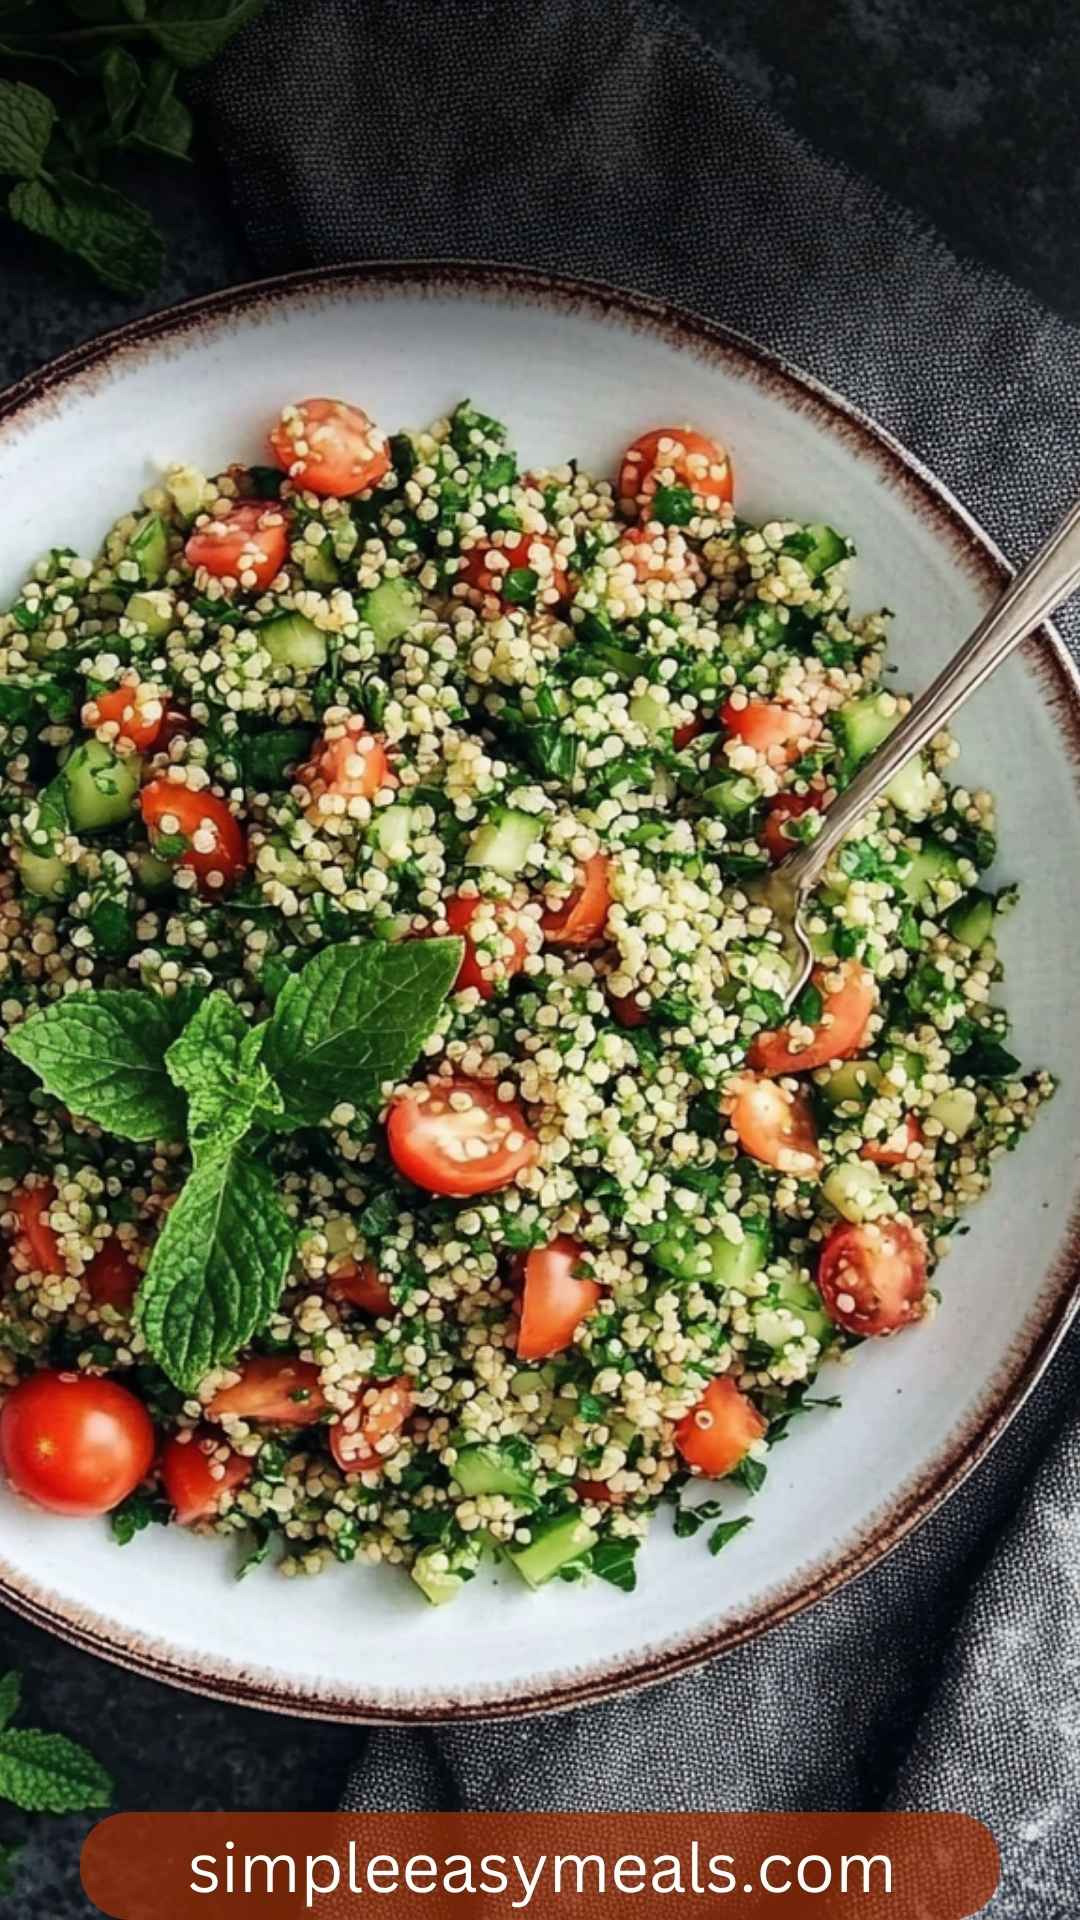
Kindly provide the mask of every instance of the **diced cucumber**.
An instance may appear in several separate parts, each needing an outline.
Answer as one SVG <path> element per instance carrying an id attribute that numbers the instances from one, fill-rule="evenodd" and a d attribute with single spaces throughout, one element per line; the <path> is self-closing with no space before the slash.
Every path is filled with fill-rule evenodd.
<path id="1" fill-rule="evenodd" d="M 143 627 L 152 638 L 161 638 L 171 630 L 175 619 L 174 596 L 171 590 L 159 588 L 140 590 L 131 595 L 126 604 L 125 613 L 127 618 Z"/>
<path id="2" fill-rule="evenodd" d="M 832 717 L 832 725 L 850 764 L 857 765 L 875 751 L 895 728 L 900 718 L 894 697 L 884 693 L 875 693 L 852 701 L 837 710 Z"/>
<path id="3" fill-rule="evenodd" d="M 333 586 L 339 583 L 340 574 L 329 536 L 316 544 L 305 543 L 302 549 L 303 557 L 302 566 L 305 580 L 314 587 Z"/>
<path id="4" fill-rule="evenodd" d="M 815 1330 L 807 1325 L 807 1317 L 797 1308 L 785 1305 L 772 1305 L 755 1302 L 753 1309 L 753 1337 L 775 1351 L 781 1351 L 789 1342 Z"/>
<path id="5" fill-rule="evenodd" d="M 15 847 L 14 857 L 24 888 L 30 892 L 50 900 L 60 901 L 69 895 L 74 885 L 75 871 L 72 865 L 63 861 L 53 853 L 41 854 L 24 847 Z"/>
<path id="6" fill-rule="evenodd" d="M 629 718 L 647 732 L 654 735 L 671 726 L 671 718 L 670 707 L 662 704 L 650 693 L 633 696 L 629 703 Z"/>
<path id="7" fill-rule="evenodd" d="M 391 862 L 397 864 L 409 859 L 412 849 L 411 838 L 413 827 L 412 809 L 406 805 L 396 804 L 377 810 L 372 822 L 371 833 L 381 853 Z"/>
<path id="8" fill-rule="evenodd" d="M 540 834 L 541 824 L 537 816 L 513 808 L 499 807 L 492 810 L 485 821 L 473 831 L 464 863 L 468 867 L 488 869 L 505 878 L 514 878 L 526 864 L 529 853 Z"/>
<path id="9" fill-rule="evenodd" d="M 902 1069 L 905 1083 L 915 1087 L 921 1086 L 925 1073 L 926 1062 L 923 1055 L 911 1049 L 901 1048 L 890 1048 L 883 1052 L 880 1058 L 880 1066 L 883 1075 L 888 1075 L 891 1086 L 897 1084 L 893 1078 L 893 1071 L 897 1068 Z"/>
<path id="10" fill-rule="evenodd" d="M 848 556 L 848 545 L 843 536 L 824 523 L 816 523 L 805 526 L 804 533 L 814 541 L 810 550 L 798 556 L 803 567 L 812 580 L 820 579 L 826 571 Z"/>
<path id="11" fill-rule="evenodd" d="M 191 521 L 213 497 L 207 479 L 200 470 L 190 465 L 178 463 L 168 466 L 164 476 L 164 484 L 179 512 L 186 520 Z"/>
<path id="12" fill-rule="evenodd" d="M 844 1161 L 831 1169 L 821 1185 L 826 1199 L 845 1219 L 859 1224 L 869 1218 L 886 1191 L 886 1184 L 879 1169 L 873 1162 L 864 1160 Z"/>
<path id="13" fill-rule="evenodd" d="M 149 587 L 156 585 L 165 574 L 168 563 L 168 536 L 165 523 L 157 513 L 149 513 L 139 521 L 128 544 L 127 557 L 135 562 L 139 569 L 142 585 Z"/>
<path id="14" fill-rule="evenodd" d="M 977 1100 L 973 1090 L 961 1087 L 947 1090 L 937 1095 L 931 1104 L 928 1114 L 959 1139 L 966 1135 L 974 1123 L 977 1115 Z"/>
<path id="15" fill-rule="evenodd" d="M 451 1473 L 467 1496 L 499 1494 L 512 1498 L 528 1500 L 534 1498 L 534 1476 L 508 1458 L 504 1449 L 496 1444 L 479 1444 L 461 1448 Z"/>
<path id="16" fill-rule="evenodd" d="M 850 1059 L 831 1072 L 818 1087 L 822 1096 L 833 1110 L 849 1104 L 862 1108 L 868 1104 L 881 1080 L 881 1069 L 875 1061 L 868 1059 Z"/>
<path id="17" fill-rule="evenodd" d="M 913 905 L 920 905 L 929 900 L 936 904 L 943 883 L 953 882 L 958 886 L 959 863 L 956 854 L 941 842 L 927 838 L 912 856 L 909 866 L 899 883 L 900 891 Z"/>
<path id="18" fill-rule="evenodd" d="M 385 914 L 372 919 L 372 936 L 393 944 L 411 937 L 413 926 L 413 916 L 406 913 L 399 914 Z"/>
<path id="19" fill-rule="evenodd" d="M 778 1303 L 793 1312 L 802 1323 L 805 1332 L 824 1345 L 831 1338 L 834 1328 L 833 1323 L 825 1311 L 817 1288 L 811 1283 L 792 1276 L 781 1280 L 777 1288 Z"/>
<path id="20" fill-rule="evenodd" d="M 445 1559 L 445 1551 L 433 1545 L 423 1549 L 410 1569 L 411 1577 L 431 1604 L 437 1606 L 443 1605 L 457 1597 L 465 1583 L 463 1576 L 449 1568 L 435 1567 L 432 1563 L 436 1558 Z"/>
<path id="21" fill-rule="evenodd" d="M 326 634 L 304 615 L 293 612 L 275 616 L 257 628 L 258 642 L 276 665 L 285 665 L 302 672 L 315 671 L 325 665 L 327 658 Z"/>
<path id="22" fill-rule="evenodd" d="M 141 778 L 142 761 L 138 755 L 119 756 L 98 739 L 90 739 L 75 749 L 61 771 L 71 826 L 77 832 L 101 831 L 127 820 L 133 812 Z"/>
<path id="23" fill-rule="evenodd" d="M 580 1558 L 596 1545 L 599 1536 L 581 1520 L 578 1513 L 570 1512 L 550 1523 L 537 1532 L 529 1544 L 508 1554 L 511 1563 L 531 1588 L 538 1589 L 569 1563 Z"/>
<path id="24" fill-rule="evenodd" d="M 172 885 L 174 880 L 174 868 L 172 864 L 162 859 L 147 847 L 138 854 L 135 871 L 137 884 L 142 891 L 149 893 L 159 892 Z"/>
<path id="25" fill-rule="evenodd" d="M 421 607 L 419 591 L 404 578 L 396 577 L 384 581 L 361 597 L 358 606 L 361 621 L 370 628 L 379 649 L 387 647 L 407 632 L 415 623 Z"/>
<path id="26" fill-rule="evenodd" d="M 726 819 L 733 819 L 745 814 L 760 800 L 761 794 L 755 782 L 746 776 L 733 773 L 720 779 L 705 790 L 702 797 L 706 806 Z"/>
<path id="27" fill-rule="evenodd" d="M 923 821 L 930 812 L 934 796 L 934 786 L 922 755 L 917 755 L 903 766 L 884 789 L 884 797 L 898 810 L 914 821 Z"/>
<path id="28" fill-rule="evenodd" d="M 769 1255 L 769 1233 L 764 1221 L 743 1221 L 744 1238 L 736 1244 L 720 1231 L 698 1237 L 684 1230 L 670 1233 L 652 1248 L 652 1256 L 655 1262 L 679 1279 L 704 1281 L 722 1287 L 739 1288 L 766 1265 Z"/>
<path id="29" fill-rule="evenodd" d="M 830 927 L 821 932 L 811 932 L 809 936 L 811 947 L 815 958 L 819 960 L 836 958 L 835 937 L 834 932 Z"/>
<path id="30" fill-rule="evenodd" d="M 973 951 L 981 948 L 990 936 L 994 917 L 994 903 L 991 896 L 979 890 L 974 890 L 952 908 L 947 917 L 947 925 L 954 939 Z"/>

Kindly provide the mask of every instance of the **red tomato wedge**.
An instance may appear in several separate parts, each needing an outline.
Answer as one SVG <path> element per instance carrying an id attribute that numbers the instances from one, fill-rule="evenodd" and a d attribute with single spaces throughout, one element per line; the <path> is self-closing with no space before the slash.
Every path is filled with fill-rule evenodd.
<path id="1" fill-rule="evenodd" d="M 297 770 L 297 781 L 308 787 L 317 806 L 328 795 L 332 804 L 321 810 L 326 812 L 341 811 L 335 803 L 356 798 L 372 799 L 382 788 L 395 784 L 383 742 L 373 734 L 362 716 L 351 714 L 342 731 L 317 743 L 311 760 Z"/>
<path id="2" fill-rule="evenodd" d="M 8 1396 L 0 1413 L 0 1460 L 12 1489 L 51 1512 L 76 1517 L 106 1513 L 121 1503 L 149 1473 L 155 1450 L 154 1428 L 146 1410 L 136 1396 L 110 1378 L 45 1370 L 24 1379 Z"/>
<path id="3" fill-rule="evenodd" d="M 620 504 L 635 507 L 646 519 L 658 486 L 687 488 L 702 506 L 712 509 L 733 498 L 733 480 L 730 460 L 721 444 L 691 427 L 659 427 L 640 436 L 628 446 L 622 458 L 617 488 Z"/>
<path id="4" fill-rule="evenodd" d="M 55 1187 L 50 1182 L 30 1188 L 20 1188 L 11 1197 L 10 1206 L 17 1219 L 17 1235 L 35 1270 L 46 1274 L 61 1275 L 66 1271 L 58 1237 L 48 1222 L 48 1215 L 57 1198 Z"/>
<path id="5" fill-rule="evenodd" d="M 225 1415 L 235 1415 L 249 1421 L 293 1427 L 314 1424 L 327 1412 L 328 1406 L 320 1383 L 319 1368 L 312 1363 L 275 1354 L 253 1356 L 242 1363 L 240 1382 L 219 1391 L 208 1404 L 207 1413 L 213 1420 Z"/>
<path id="6" fill-rule="evenodd" d="M 872 974 L 854 959 L 815 968 L 812 979 L 823 999 L 822 1015 L 805 1047 L 794 1044 L 790 1027 L 757 1034 L 749 1053 L 750 1067 L 773 1077 L 807 1071 L 858 1052 L 865 1042 L 867 1024 L 876 1004 L 876 990 Z"/>
<path id="7" fill-rule="evenodd" d="M 445 903 L 444 912 L 451 933 L 465 938 L 465 952 L 454 986 L 455 992 L 474 987 L 484 1000 L 491 998 L 499 982 L 507 980 L 521 970 L 528 953 L 527 939 L 518 914 L 508 903 L 482 900 L 477 896 L 454 896 Z M 482 931 L 474 940 L 470 929 L 481 907 L 480 926 Z"/>
<path id="8" fill-rule="evenodd" d="M 777 865 L 800 844 L 786 832 L 787 824 L 813 810 L 822 808 L 823 798 L 820 793 L 787 792 L 776 795 L 767 802 L 765 820 L 759 837 L 771 861 Z"/>
<path id="9" fill-rule="evenodd" d="M 352 1260 L 341 1262 L 327 1280 L 326 1293 L 332 1300 L 345 1302 L 375 1316 L 386 1315 L 394 1310 L 389 1287 L 381 1277 L 374 1262 L 368 1258 L 358 1263 Z"/>
<path id="10" fill-rule="evenodd" d="M 560 906 L 544 913 L 541 920 L 541 927 L 546 942 L 551 945 L 590 946 L 602 934 L 612 901 L 610 882 L 610 863 L 606 855 L 598 853 L 589 858 L 579 872 L 579 885 Z"/>
<path id="11" fill-rule="evenodd" d="M 109 1306 L 124 1314 L 131 1309 L 142 1276 L 115 1234 L 107 1241 L 90 1262 L 83 1277 L 83 1284 L 95 1306 Z"/>
<path id="12" fill-rule="evenodd" d="M 320 495 L 348 498 L 373 487 L 391 468 L 387 438 L 362 409 L 338 399 L 318 397 L 287 405 L 269 435 L 270 446 L 279 465 L 299 487 Z"/>
<path id="13" fill-rule="evenodd" d="M 249 1480 L 254 1470 L 254 1461 L 227 1448 L 220 1436 L 202 1428 L 187 1442 L 175 1438 L 169 1440 L 162 1453 L 160 1469 L 165 1492 L 180 1524 L 189 1525 L 216 1516 L 225 1493 L 234 1491 Z"/>
<path id="14" fill-rule="evenodd" d="M 559 1237 L 546 1247 L 529 1251 L 524 1264 L 524 1286 L 516 1348 L 518 1358 L 531 1361 L 549 1357 L 570 1347 L 576 1327 L 598 1306 L 602 1290 L 595 1281 L 577 1272 L 585 1255 L 582 1247 L 569 1237 Z"/>
<path id="15" fill-rule="evenodd" d="M 868 1337 L 889 1335 L 920 1319 L 924 1315 L 927 1284 L 927 1259 L 923 1235 L 898 1220 L 854 1224 L 843 1222 L 832 1229 L 821 1251 L 816 1281 L 829 1317 L 852 1334 Z"/>
<path id="16" fill-rule="evenodd" d="M 574 1481 L 574 1487 L 583 1503 L 618 1505 L 625 1504 L 627 1496 L 625 1492 L 614 1490 L 608 1482 L 585 1479 Z"/>
<path id="17" fill-rule="evenodd" d="M 125 684 L 95 696 L 83 705 L 81 716 L 83 726 L 90 730 L 115 726 L 117 730 L 111 739 L 116 743 L 127 744 L 140 751 L 148 749 L 157 742 L 164 728 L 166 717 L 165 696 L 156 687 L 133 684 Z"/>
<path id="18" fill-rule="evenodd" d="M 679 1452 L 690 1467 L 711 1478 L 721 1478 L 733 1471 L 756 1442 L 763 1438 L 767 1430 L 767 1422 L 751 1401 L 727 1375 L 712 1380 L 695 1408 L 679 1422 L 675 1430 L 675 1441 Z"/>
<path id="19" fill-rule="evenodd" d="M 288 530 L 285 516 L 280 506 L 273 502 L 246 501 L 237 503 L 224 516 L 202 520 L 185 544 L 185 557 L 193 570 L 201 568 L 214 577 L 234 580 L 247 591 L 264 591 L 285 565 L 288 551 Z"/>
<path id="20" fill-rule="evenodd" d="M 566 571 L 555 562 L 556 540 L 551 534 L 521 533 L 501 537 L 498 541 L 484 534 L 462 553 L 458 578 L 480 593 L 496 595 L 505 609 L 517 604 L 534 604 L 531 592 L 519 599 L 503 594 L 507 576 L 512 571 L 528 570 L 536 574 L 535 605 L 554 605 L 569 598 L 570 584 Z"/>
<path id="21" fill-rule="evenodd" d="M 397 1095 L 391 1104 L 387 1125 L 388 1148 L 398 1170 L 417 1185 L 430 1192 L 463 1198 L 504 1188 L 538 1156 L 539 1144 L 518 1104 L 499 1099 L 494 1083 L 457 1078 L 420 1083 Z"/>
<path id="22" fill-rule="evenodd" d="M 411 1379 L 404 1375 L 385 1382 L 372 1384 L 363 1390 L 352 1410 L 330 1428 L 329 1438 L 331 1453 L 342 1472 L 346 1474 L 371 1471 L 380 1467 L 394 1449 L 381 1447 L 380 1443 L 401 1432 L 415 1405 L 414 1387 Z"/>
<path id="23" fill-rule="evenodd" d="M 731 1110 L 731 1121 L 741 1144 L 753 1158 L 801 1180 L 818 1172 L 823 1164 L 809 1100 L 805 1095 L 793 1094 L 770 1080 L 746 1075 L 735 1095 Z"/>
<path id="24" fill-rule="evenodd" d="M 779 703 L 753 698 L 737 704 L 729 699 L 720 710 L 720 718 L 725 728 L 758 752 L 785 761 L 797 759 L 799 743 L 816 737 L 821 731 L 821 721 Z"/>
<path id="25" fill-rule="evenodd" d="M 924 1137 L 922 1128 L 916 1115 L 908 1112 L 894 1132 L 879 1140 L 865 1142 L 860 1149 L 861 1157 L 883 1168 L 895 1168 L 904 1165 L 913 1166 L 916 1157 L 913 1150 L 922 1145 Z"/>
<path id="26" fill-rule="evenodd" d="M 207 789 L 197 791 L 181 782 L 157 778 L 142 788 L 138 802 L 154 848 L 162 858 L 178 860 L 179 865 L 195 871 L 200 890 L 210 898 L 234 886 L 247 868 L 247 846 L 244 831 L 224 800 Z M 179 840 L 186 844 L 178 855 L 174 844 Z"/>

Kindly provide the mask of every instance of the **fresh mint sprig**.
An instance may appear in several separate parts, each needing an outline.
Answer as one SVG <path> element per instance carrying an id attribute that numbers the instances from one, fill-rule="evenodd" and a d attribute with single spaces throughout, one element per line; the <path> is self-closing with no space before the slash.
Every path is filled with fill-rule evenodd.
<path id="1" fill-rule="evenodd" d="M 0 1796 L 27 1812 L 60 1814 L 108 1807 L 113 1795 L 113 1782 L 105 1770 L 86 1750 L 64 1736 L 8 1725 L 19 1706 L 21 1689 L 18 1674 L 10 1672 L 0 1680 Z"/>
<path id="2" fill-rule="evenodd" d="M 276 1190 L 266 1151 L 274 1136 L 324 1121 L 342 1101 L 362 1110 L 376 1107 L 382 1086 L 406 1074 L 431 1032 L 460 967 L 464 942 L 455 938 L 390 944 L 378 941 L 327 947 L 284 984 L 270 1019 L 253 1028 L 227 994 L 217 989 L 198 996 L 188 989 L 171 1001 L 143 989 L 76 991 L 29 1018 L 8 1036 L 6 1045 L 71 1112 L 132 1141 L 187 1141 L 194 1166 L 155 1244 L 137 1296 L 136 1315 L 150 1352 L 176 1387 L 190 1394 L 210 1368 L 227 1362 L 271 1317 L 285 1284 L 295 1251 L 295 1227 Z"/>

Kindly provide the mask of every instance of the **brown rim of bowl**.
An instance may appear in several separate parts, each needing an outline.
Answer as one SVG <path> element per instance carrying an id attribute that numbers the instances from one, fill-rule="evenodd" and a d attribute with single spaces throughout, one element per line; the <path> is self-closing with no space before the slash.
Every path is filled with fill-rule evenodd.
<path id="1" fill-rule="evenodd" d="M 1080 1307 L 1080 1219 L 1072 1218 L 1048 1280 L 1047 1294 L 975 1412 L 934 1461 L 840 1555 L 760 1601 L 752 1614 L 630 1657 L 553 1677 L 536 1688 L 516 1686 L 490 1695 L 368 1698 L 293 1685 L 270 1672 L 250 1673 L 229 1662 L 197 1668 L 166 1645 L 120 1633 L 105 1619 L 81 1614 L 0 1563 L 0 1599 L 28 1621 L 87 1651 L 142 1676 L 225 1701 L 307 1718 L 368 1724 L 413 1725 L 474 1721 L 568 1710 L 667 1680 L 748 1642 L 828 1596 L 875 1566 L 936 1511 L 986 1457 L 1040 1379 Z M 425 296 L 504 297 L 628 323 L 768 387 L 854 444 L 952 546 L 958 562 L 992 591 L 1004 583 L 1010 571 L 999 549 L 947 489 L 904 446 L 847 400 L 743 335 L 662 301 L 611 286 L 495 263 L 448 260 L 357 263 L 278 275 L 208 294 L 123 325 L 61 355 L 0 394 L 0 429 L 30 416 L 40 402 L 92 380 L 115 358 L 140 355 L 171 339 L 198 334 L 203 327 L 303 297 L 352 289 L 370 297 L 408 291 Z M 1074 767 L 1080 768 L 1080 673 L 1053 627 L 1045 626 L 1025 649 Z"/>

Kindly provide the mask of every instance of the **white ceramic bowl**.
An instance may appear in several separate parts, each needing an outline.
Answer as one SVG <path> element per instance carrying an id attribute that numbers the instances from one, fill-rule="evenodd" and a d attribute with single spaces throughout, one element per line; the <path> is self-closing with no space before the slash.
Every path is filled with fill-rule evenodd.
<path id="1" fill-rule="evenodd" d="M 946 1495 L 995 1439 L 1046 1361 L 1075 1307 L 1080 1077 L 1075 1072 L 1080 1006 L 1065 989 L 1080 948 L 1080 903 L 1072 862 L 1045 853 L 1080 842 L 1080 692 L 1075 671 L 1053 636 L 1043 636 L 980 694 L 959 726 L 968 769 L 1003 797 L 1000 877 L 1024 881 L 1023 904 L 1001 933 L 1018 1053 L 1063 1072 L 1059 1098 L 1010 1161 L 943 1266 L 944 1307 L 932 1328 L 861 1349 L 852 1368 L 822 1376 L 844 1394 L 844 1411 L 807 1420 L 776 1455 L 751 1528 L 714 1561 L 698 1542 L 677 1542 L 662 1511 L 630 1597 L 601 1583 L 529 1594 L 513 1576 L 482 1576 L 453 1607 L 429 1610 L 404 1578 L 365 1569 L 338 1569 L 310 1583 L 261 1575 L 234 1586 L 224 1551 L 170 1528 L 118 1551 L 101 1525 L 52 1519 L 0 1495 L 0 1594 L 25 1615 L 88 1648 L 161 1679 L 279 1710 L 365 1720 L 428 1720 L 553 1709 L 666 1676 L 764 1629 L 874 1563 Z M 577 457 L 603 474 L 632 435 L 670 417 L 716 428 L 733 452 L 739 502 L 748 514 L 822 518 L 855 536 L 857 603 L 896 609 L 895 650 L 903 684 L 916 688 L 969 628 L 1003 576 L 1000 557 L 950 498 L 909 456 L 841 401 L 741 341 L 643 300 L 494 269 L 382 267 L 293 278 L 211 298 L 125 329 L 35 375 L 0 402 L 0 605 L 32 557 L 61 539 L 87 551 L 165 462 L 183 457 L 211 472 L 234 458 L 260 457 L 262 430 L 284 399 L 328 390 L 359 399 L 387 426 L 424 423 L 466 395 L 506 421 L 527 462 Z"/>

